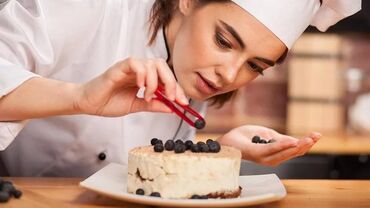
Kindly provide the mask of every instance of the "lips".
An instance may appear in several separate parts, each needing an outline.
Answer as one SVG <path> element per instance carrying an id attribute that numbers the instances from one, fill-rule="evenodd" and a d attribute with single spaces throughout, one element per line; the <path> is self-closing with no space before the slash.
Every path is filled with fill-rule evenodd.
<path id="1" fill-rule="evenodd" d="M 208 95 L 216 94 L 215 93 L 219 90 L 213 86 L 213 84 L 204 78 L 199 74 L 196 75 L 198 75 L 197 78 L 196 85 L 197 89 L 203 94 Z"/>

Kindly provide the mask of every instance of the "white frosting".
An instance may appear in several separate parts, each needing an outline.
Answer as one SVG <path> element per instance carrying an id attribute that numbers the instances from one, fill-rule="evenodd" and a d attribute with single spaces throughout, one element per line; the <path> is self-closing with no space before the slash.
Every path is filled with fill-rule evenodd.
<path id="1" fill-rule="evenodd" d="M 128 193 L 135 193 L 138 188 L 144 189 L 145 195 L 149 195 L 153 192 L 159 192 L 163 198 L 190 198 L 193 194 L 202 195 L 206 195 L 212 193 L 220 193 L 230 194 L 239 190 L 238 178 L 240 169 L 241 155 L 240 151 L 230 147 L 222 146 L 222 150 L 218 153 L 193 153 L 189 151 L 180 154 L 176 154 L 172 151 L 165 151 L 161 153 L 153 152 L 153 146 L 134 148 L 129 154 L 128 163 Z"/>

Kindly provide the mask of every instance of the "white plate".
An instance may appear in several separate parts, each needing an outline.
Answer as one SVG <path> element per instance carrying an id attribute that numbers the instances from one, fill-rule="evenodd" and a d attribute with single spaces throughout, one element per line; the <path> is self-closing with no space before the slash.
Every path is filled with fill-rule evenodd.
<path id="1" fill-rule="evenodd" d="M 127 167 L 119 164 L 111 163 L 80 183 L 80 186 L 85 188 L 113 198 L 130 202 L 149 205 L 180 207 L 233 207 L 240 206 L 255 205 L 280 200 L 286 196 L 286 191 L 284 186 L 275 174 L 242 176 L 239 177 L 239 184 L 243 189 L 240 197 L 232 199 L 209 199 L 205 200 L 187 199 L 166 199 L 154 197 L 134 195 L 134 194 L 127 193 L 126 187 L 127 173 Z"/>

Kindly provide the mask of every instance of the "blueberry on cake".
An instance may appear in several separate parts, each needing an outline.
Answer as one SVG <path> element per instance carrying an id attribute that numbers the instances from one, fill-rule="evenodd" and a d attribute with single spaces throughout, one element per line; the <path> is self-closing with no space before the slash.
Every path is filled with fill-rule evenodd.
<path id="1" fill-rule="evenodd" d="M 191 141 L 184 142 L 180 140 L 175 141 L 171 140 L 166 141 L 164 145 L 160 139 L 152 139 L 150 146 L 138 147 L 133 149 L 129 152 L 128 165 L 128 184 L 127 188 L 129 193 L 158 197 L 176 199 L 196 199 L 219 198 L 234 198 L 239 196 L 241 192 L 238 182 L 241 159 L 241 152 L 237 149 L 227 146 L 221 146 L 217 141 L 209 140 L 205 143 L 199 142 L 195 144 Z"/>

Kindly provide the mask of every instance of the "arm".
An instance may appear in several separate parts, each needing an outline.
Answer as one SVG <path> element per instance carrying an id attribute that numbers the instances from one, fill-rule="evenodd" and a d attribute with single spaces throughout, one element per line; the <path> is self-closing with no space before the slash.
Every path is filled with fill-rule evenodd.
<path id="1" fill-rule="evenodd" d="M 40 77 L 32 78 L 26 81 L 10 93 L 2 98 L 0 100 L 0 121 L 13 121 L 59 115 L 69 115 L 78 113 L 74 106 L 73 102 L 78 86 L 79 85 L 70 83 L 53 80 Z"/>
<path id="2" fill-rule="evenodd" d="M 146 110 L 153 111 L 168 112 L 169 110 L 166 106 L 151 97 L 159 81 L 165 85 L 167 96 L 173 99 L 177 98 L 184 100 L 183 92 L 178 86 L 166 63 L 161 60 L 137 60 L 129 59 L 116 64 L 99 76 L 86 83 L 73 84 L 39 77 L 35 74 L 39 66 L 51 71 L 54 66 L 56 56 L 47 26 L 47 21 L 42 11 L 43 7 L 39 1 L 33 1 L 26 3 L 22 1 L 9 1 L 0 10 L 0 144 L 0 150 L 5 149 L 25 125 L 24 119 L 38 118 L 47 116 L 76 114 L 81 113 L 94 115 L 115 116 L 121 116 L 133 112 Z M 145 85 L 145 100 L 136 98 L 137 90 Z"/>
<path id="3" fill-rule="evenodd" d="M 116 64 L 110 68 L 103 74 L 84 84 L 75 84 L 43 78 L 33 78 L 26 81 L 10 93 L 0 99 L 0 121 L 11 121 L 45 117 L 49 116 L 79 114 L 86 114 L 106 116 L 122 116 L 131 113 L 141 111 L 171 112 L 166 106 L 156 99 L 152 99 L 159 82 L 163 82 L 166 89 L 166 95 L 173 100 L 175 99 L 186 105 L 187 100 L 181 88 L 177 83 L 171 71 L 164 60 L 139 60 L 130 58 Z M 146 86 L 145 93 L 145 99 L 136 97 L 139 88 Z"/>

